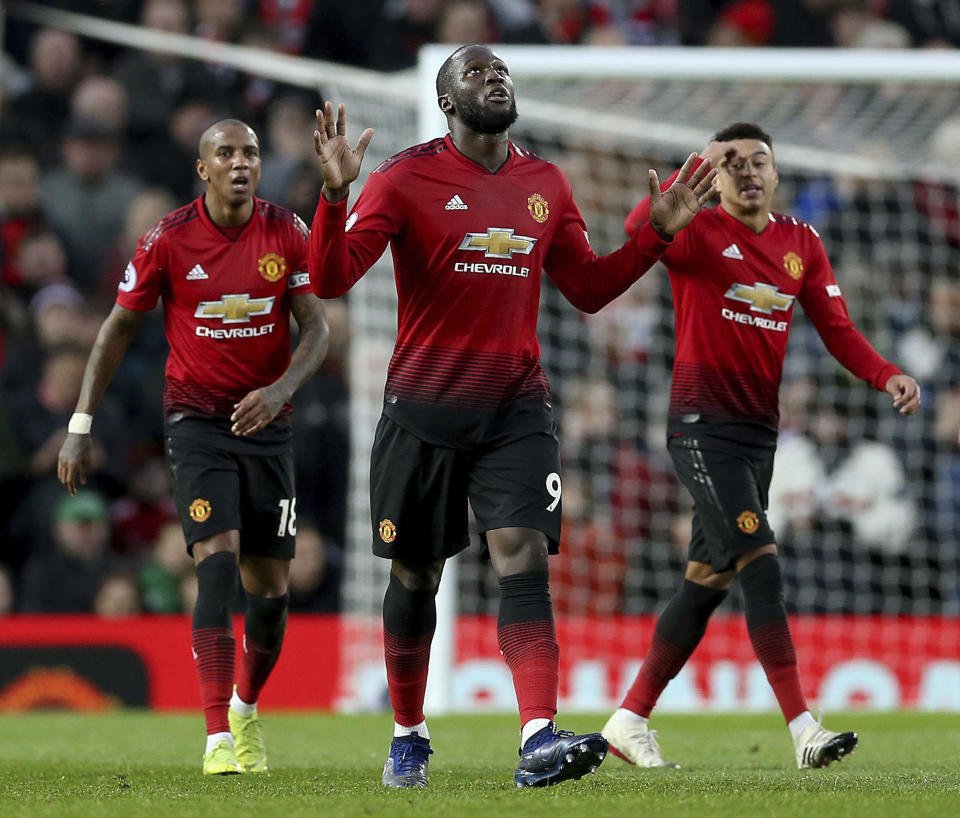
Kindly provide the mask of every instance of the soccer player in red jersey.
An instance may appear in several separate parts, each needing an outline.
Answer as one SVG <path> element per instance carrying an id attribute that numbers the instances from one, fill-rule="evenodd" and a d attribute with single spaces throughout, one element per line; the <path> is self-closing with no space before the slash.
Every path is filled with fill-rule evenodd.
<path id="1" fill-rule="evenodd" d="M 262 168 L 257 135 L 243 122 L 229 119 L 213 124 L 202 136 L 196 168 L 207 189 L 203 196 L 167 216 L 142 238 L 120 284 L 115 306 L 103 324 L 89 359 L 77 407 L 59 457 L 58 477 L 72 494 L 90 469 L 92 414 L 146 313 L 162 298 L 169 347 L 164 394 L 166 451 L 179 514 L 198 579 L 198 595 L 193 616 L 193 645 L 207 730 L 203 770 L 206 775 L 266 771 L 266 751 L 255 703 L 280 653 L 287 618 L 289 565 L 294 553 L 296 513 L 289 399 L 320 365 L 326 350 L 328 332 L 320 301 L 311 293 L 307 268 L 307 228 L 296 214 L 254 196 Z M 234 688 L 235 644 L 231 613 L 237 594 L 238 570 L 248 603 L 241 661 Z M 291 356 L 290 313 L 299 326 L 299 343 Z"/>
<path id="2" fill-rule="evenodd" d="M 556 550 L 560 526 L 561 477 L 548 382 L 541 366 L 536 327 L 542 273 L 546 271 L 573 306 L 593 313 L 625 290 L 658 260 L 674 234 L 689 223 L 709 194 L 708 162 L 691 175 L 694 154 L 680 171 L 679 180 L 662 194 L 651 170 L 651 223 L 617 251 L 601 258 L 592 251 L 568 182 L 555 166 L 509 142 L 507 130 L 517 118 L 512 79 L 504 61 L 487 46 L 468 45 L 452 53 L 437 76 L 438 103 L 448 120 L 450 134 L 399 153 L 374 170 L 349 216 L 346 199 L 373 131 L 364 131 L 355 150 L 348 146 L 343 105 L 335 118 L 331 102 L 318 112 L 315 140 L 325 184 L 311 229 L 309 263 L 313 290 L 322 297 L 343 296 L 391 244 L 399 299 L 399 334 L 387 376 L 383 411 L 372 450 L 371 503 L 374 554 L 393 561 L 383 606 L 385 660 L 396 727 L 381 783 L 391 787 L 425 787 L 431 750 L 423 706 L 430 647 L 436 621 L 435 597 L 445 559 L 468 546 L 468 498 L 500 585 L 498 642 L 513 676 L 521 720 L 521 759 L 514 779 L 518 787 L 550 785 L 589 773 L 603 760 L 608 746 L 598 733 L 578 736 L 556 730 L 558 656 L 548 584 L 548 552 Z"/>
<path id="3" fill-rule="evenodd" d="M 918 383 L 882 358 L 853 325 L 820 238 L 812 227 L 792 217 L 770 212 L 778 177 L 769 136 L 757 125 L 739 122 L 719 132 L 703 154 L 718 166 L 719 207 L 702 210 L 662 255 L 672 283 L 676 318 L 676 347 L 668 422 L 668 448 L 680 478 L 694 498 L 695 512 L 685 580 L 659 618 L 647 656 L 624 701 L 602 729 L 613 753 L 641 767 L 677 766 L 663 760 L 647 720 L 661 692 L 687 661 L 702 637 L 711 614 L 726 596 L 735 573 L 740 577 L 750 641 L 772 687 L 792 734 L 798 768 L 822 767 L 852 751 L 859 740 L 854 732 L 834 733 L 817 724 L 806 707 L 788 623 L 775 538 L 765 516 L 778 430 L 778 391 L 794 305 L 799 302 L 831 352 L 850 372 L 892 395 L 894 408 L 911 415 L 921 406 Z M 649 201 L 635 207 L 625 223 L 629 235 L 643 229 L 650 217 Z"/>

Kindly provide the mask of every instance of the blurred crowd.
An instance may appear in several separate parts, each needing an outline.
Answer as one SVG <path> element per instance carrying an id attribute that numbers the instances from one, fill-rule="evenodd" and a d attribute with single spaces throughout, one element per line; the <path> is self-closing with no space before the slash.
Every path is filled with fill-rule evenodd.
<path id="1" fill-rule="evenodd" d="M 107 46 L 54 29 L 22 26 L 9 21 L 4 74 L 6 84 L 0 121 L 0 443 L 0 612 L 94 612 L 110 615 L 192 611 L 193 572 L 176 516 L 163 449 L 161 397 L 166 345 L 159 309 L 153 313 L 135 339 L 94 418 L 94 474 L 79 494 L 71 499 L 56 479 L 56 457 L 76 401 L 87 356 L 138 239 L 163 216 L 203 192 L 194 168 L 200 134 L 223 116 L 242 116 L 258 131 L 263 149 L 263 181 L 257 194 L 294 210 L 309 223 L 319 190 L 311 137 L 315 97 L 213 66 Z M 331 329 L 330 353 L 321 369 L 295 396 L 298 554 L 291 581 L 293 609 L 336 612 L 340 605 L 349 445 L 348 387 L 344 366 L 349 331 L 345 304 L 329 303 L 326 308 Z M 152 28 L 224 38 L 240 21 L 230 21 L 230 3 L 149 0 L 121 5 Z"/>
<path id="2" fill-rule="evenodd" d="M 200 133 L 216 119 L 234 115 L 250 123 L 260 135 L 264 159 L 260 196 L 295 210 L 309 224 L 320 188 L 311 144 L 316 96 L 229 68 L 113 46 L 7 17 L 0 105 L 0 611 L 98 612 L 107 615 L 191 610 L 194 573 L 176 519 L 163 452 L 160 400 L 166 346 L 159 314 L 152 315 L 129 351 L 94 419 L 95 472 L 77 498 L 68 497 L 55 478 L 56 458 L 77 396 L 86 357 L 138 238 L 164 215 L 202 192 L 193 167 Z M 791 178 L 786 175 L 778 208 L 821 227 L 856 320 L 881 351 L 922 382 L 926 407 L 912 425 L 895 423 L 883 397 L 837 376 L 811 329 L 798 319 L 786 368 L 782 446 L 771 498 L 771 517 L 781 542 L 791 597 L 802 610 L 956 611 L 960 606 L 957 523 L 960 501 L 960 284 L 956 277 L 960 230 L 954 187 L 833 178 Z M 613 45 L 677 44 L 951 48 L 960 45 L 960 0 L 324 0 L 65 0 L 51 5 L 174 32 L 385 70 L 410 68 L 422 43 L 467 41 Z M 665 275 L 649 275 L 597 318 L 575 318 L 548 287 L 541 326 L 544 359 L 557 394 L 564 451 L 564 548 L 553 568 L 558 610 L 567 614 L 654 610 L 672 591 L 689 535 L 690 506 L 664 453 L 662 434 L 672 345 L 672 311 Z M 330 301 L 331 350 L 320 372 L 294 396 L 299 528 L 291 591 L 294 610 L 336 611 L 340 606 L 349 462 L 349 384 L 345 364 L 350 338 L 346 304 Z M 518 140 L 560 164 L 570 177 L 596 247 L 608 250 L 622 242 L 622 218 L 609 218 L 611 200 L 626 210 L 644 192 L 625 183 L 658 158 L 608 155 L 606 176 L 584 151 L 564 151 L 524 135 Z M 954 156 L 960 135 L 954 120 L 942 155 Z"/>

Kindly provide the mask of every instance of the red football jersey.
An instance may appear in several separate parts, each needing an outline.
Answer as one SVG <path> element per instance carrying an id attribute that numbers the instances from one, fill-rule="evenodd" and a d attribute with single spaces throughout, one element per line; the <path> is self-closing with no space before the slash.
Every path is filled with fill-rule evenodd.
<path id="1" fill-rule="evenodd" d="M 313 292 L 324 298 L 343 296 L 391 244 L 398 295 L 398 338 L 387 376 L 385 412 L 425 440 L 441 443 L 475 442 L 501 429 L 487 425 L 503 407 L 545 401 L 549 392 L 536 335 L 542 271 L 546 271 L 571 304 L 593 313 L 627 289 L 655 262 L 667 246 L 649 226 L 614 253 L 599 258 L 592 250 L 568 181 L 557 167 L 511 144 L 505 164 L 493 173 L 460 153 L 449 136 L 413 147 L 385 161 L 371 175 L 348 219 L 346 204 L 331 205 L 321 197 L 311 230 L 309 260 Z"/>
<path id="2" fill-rule="evenodd" d="M 854 326 L 818 233 L 810 225 L 790 216 L 771 214 L 767 226 L 758 234 L 719 207 L 701 211 L 687 228 L 680 232 L 664 255 L 673 291 L 676 321 L 676 347 L 669 414 L 671 418 L 700 414 L 703 420 L 755 422 L 776 430 L 779 418 L 778 393 L 795 302 L 799 301 L 832 355 L 851 372 L 882 391 L 889 377 L 901 371 L 881 357 Z M 626 219 L 627 233 L 637 230 L 647 219 L 649 204 L 645 199 Z"/>
<path id="3" fill-rule="evenodd" d="M 164 413 L 183 412 L 187 414 L 230 418 L 235 403 L 250 391 L 271 384 L 283 374 L 290 361 L 290 294 L 310 292 L 306 261 L 307 227 L 293 212 L 256 198 L 253 216 L 232 240 L 209 219 L 202 197 L 168 215 L 143 236 L 118 288 L 117 304 L 130 310 L 149 311 L 163 298 L 165 331 L 171 349 L 166 365 Z"/>

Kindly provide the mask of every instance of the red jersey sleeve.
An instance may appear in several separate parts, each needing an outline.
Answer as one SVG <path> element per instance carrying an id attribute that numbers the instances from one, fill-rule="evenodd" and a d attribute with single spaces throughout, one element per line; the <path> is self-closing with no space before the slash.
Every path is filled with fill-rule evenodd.
<path id="1" fill-rule="evenodd" d="M 311 292 L 311 288 L 308 267 L 308 244 L 309 230 L 304 223 L 298 216 L 294 216 L 294 221 L 291 226 L 288 250 L 289 258 L 287 290 L 292 294 L 301 294 Z"/>
<path id="2" fill-rule="evenodd" d="M 126 309 L 144 312 L 152 310 L 156 305 L 167 282 L 167 265 L 162 236 L 153 238 L 156 228 L 140 238 L 133 258 L 128 264 L 118 288 L 116 303 Z"/>
<path id="3" fill-rule="evenodd" d="M 598 256 L 589 244 L 583 219 L 570 192 L 566 207 L 562 215 L 544 262 L 545 271 L 572 305 L 585 312 L 594 313 L 623 293 L 660 259 L 669 244 L 661 239 L 648 223 L 619 249 L 607 255 Z"/>
<path id="4" fill-rule="evenodd" d="M 374 172 L 370 176 L 348 219 L 346 201 L 335 204 L 326 201 L 321 194 L 311 229 L 308 244 L 308 265 L 313 292 L 321 298 L 334 298 L 344 295 L 366 272 L 382 254 L 391 238 L 399 234 L 405 225 L 405 216 L 401 208 L 402 198 L 395 190 L 385 174 Z"/>
<path id="5" fill-rule="evenodd" d="M 813 249 L 811 266 L 798 297 L 804 311 L 812 321 L 830 353 L 847 369 L 856 376 L 870 383 L 878 390 L 883 391 L 888 379 L 895 374 L 901 374 L 901 370 L 884 359 L 871 345 L 858 330 L 849 316 L 846 304 L 821 241 L 811 229 L 814 239 L 811 243 Z"/>

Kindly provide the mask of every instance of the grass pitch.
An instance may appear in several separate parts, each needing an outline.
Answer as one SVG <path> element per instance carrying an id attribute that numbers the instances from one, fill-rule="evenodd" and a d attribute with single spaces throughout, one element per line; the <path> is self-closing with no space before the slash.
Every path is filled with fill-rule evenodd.
<path id="1" fill-rule="evenodd" d="M 824 770 L 796 771 L 788 734 L 778 715 L 656 716 L 664 756 L 684 764 L 681 770 L 638 770 L 611 756 L 594 776 L 550 788 L 518 791 L 513 784 L 517 739 L 516 719 L 509 716 L 461 716 L 430 719 L 434 748 L 427 791 L 387 791 L 378 784 L 392 726 L 389 716 L 264 715 L 271 767 L 270 774 L 204 778 L 201 773 L 203 733 L 201 717 L 128 711 L 96 716 L 50 713 L 0 717 L 0 816 L 93 816 L 110 818 L 163 815 L 178 818 L 260 818 L 405 816 L 536 817 L 661 815 L 678 816 L 771 816 L 868 815 L 872 818 L 960 815 L 960 715 L 898 713 L 877 715 L 830 714 L 827 727 L 858 730 L 862 746 L 849 758 Z M 563 717 L 561 727 L 582 732 L 600 729 L 603 715 Z"/>

